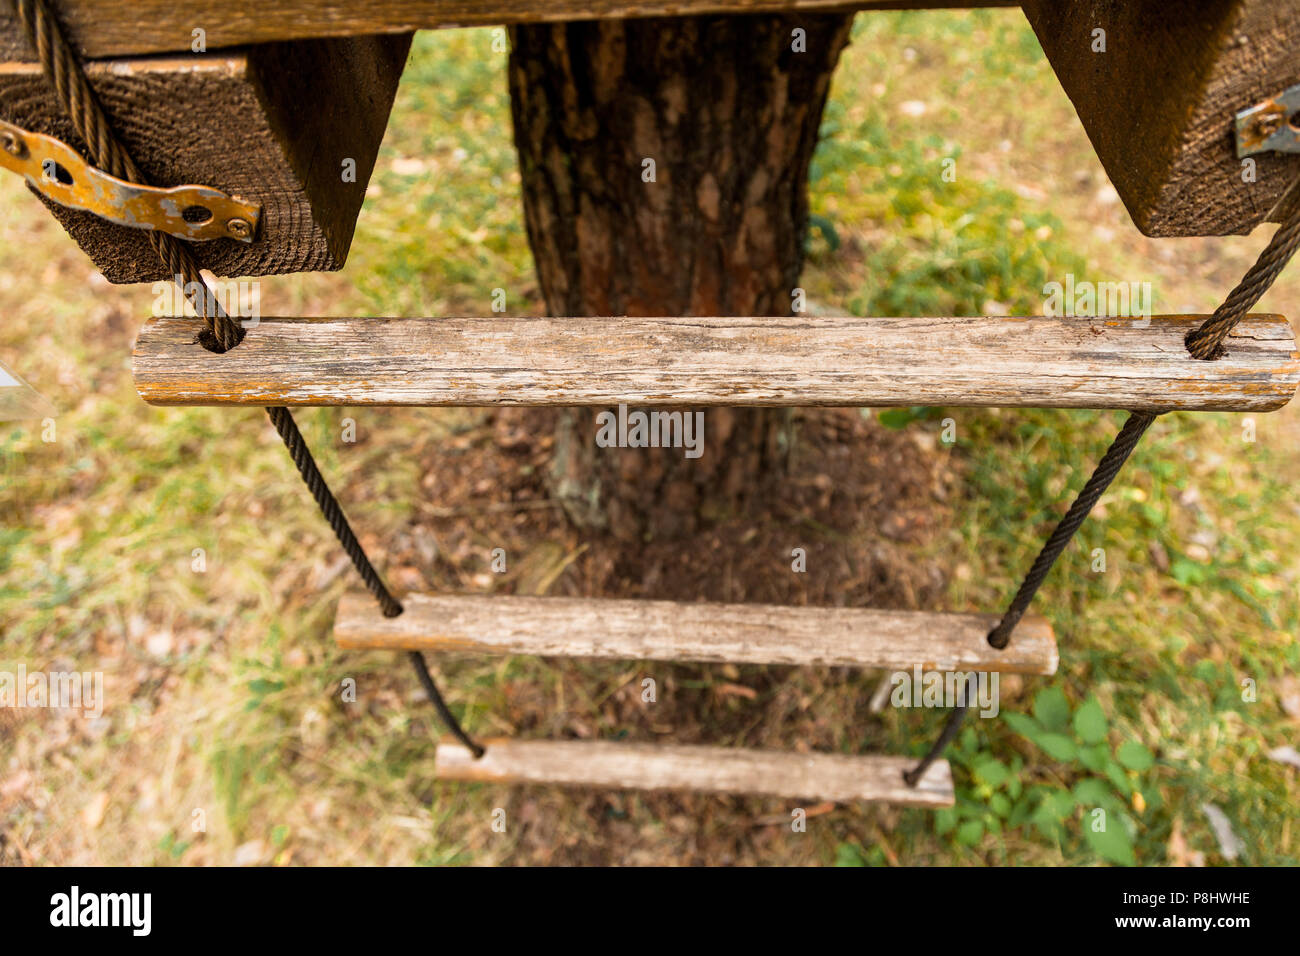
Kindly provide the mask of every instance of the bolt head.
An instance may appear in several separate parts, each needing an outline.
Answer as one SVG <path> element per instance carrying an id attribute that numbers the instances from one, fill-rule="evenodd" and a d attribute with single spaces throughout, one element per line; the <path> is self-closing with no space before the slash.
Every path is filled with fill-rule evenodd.
<path id="1" fill-rule="evenodd" d="M 1256 119 L 1254 128 L 1256 136 L 1263 140 L 1272 136 L 1281 128 L 1285 121 L 1284 115 L 1277 112 L 1270 112 L 1262 115 Z"/>
<path id="2" fill-rule="evenodd" d="M 246 239 L 252 236 L 252 226 L 247 220 L 240 218 L 232 218 L 226 222 L 227 231 L 234 237 L 238 239 Z"/>
<path id="3" fill-rule="evenodd" d="M 22 157 L 26 152 L 26 148 L 22 139 L 15 134 L 7 130 L 0 133 L 0 146 L 8 153 L 17 157 Z"/>

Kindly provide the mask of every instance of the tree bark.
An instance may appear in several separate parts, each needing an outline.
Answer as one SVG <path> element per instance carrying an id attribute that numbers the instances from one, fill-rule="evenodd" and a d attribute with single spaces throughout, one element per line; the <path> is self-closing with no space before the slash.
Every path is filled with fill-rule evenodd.
<path id="1" fill-rule="evenodd" d="M 615 20 L 512 27 L 509 79 L 528 233 L 546 306 L 555 315 L 789 315 L 794 305 L 808 216 L 807 175 L 834 66 L 849 37 L 852 14 L 807 16 L 742 16 Z M 596 446 L 596 409 L 557 413 L 552 487 L 574 520 L 630 540 L 691 534 L 702 522 L 734 512 L 759 496 L 767 478 L 780 467 L 790 443 L 789 415 L 778 410 L 705 410 L 705 447 L 700 459 L 687 459 L 682 448 L 615 449 Z"/>

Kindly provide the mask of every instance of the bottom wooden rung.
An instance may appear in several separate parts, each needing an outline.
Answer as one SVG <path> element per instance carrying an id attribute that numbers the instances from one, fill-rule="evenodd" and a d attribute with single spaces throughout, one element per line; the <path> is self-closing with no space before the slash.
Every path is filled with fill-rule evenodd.
<path id="1" fill-rule="evenodd" d="M 460 743 L 440 743 L 436 756 L 439 779 L 460 781 L 562 785 L 635 790 L 669 790 L 762 795 L 793 799 L 806 798 L 839 802 L 869 801 L 928 808 L 950 807 L 955 802 L 949 763 L 938 759 L 913 789 L 904 782 L 903 773 L 917 762 L 915 758 L 892 756 L 857 756 L 766 751 L 704 746 L 666 746 L 632 743 L 495 739 L 482 742 L 487 753 L 477 760 Z"/>

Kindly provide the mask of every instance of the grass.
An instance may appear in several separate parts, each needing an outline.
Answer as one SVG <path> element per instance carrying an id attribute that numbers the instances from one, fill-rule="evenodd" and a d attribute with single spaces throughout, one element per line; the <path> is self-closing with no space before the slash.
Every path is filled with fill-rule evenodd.
<path id="1" fill-rule="evenodd" d="M 1004 681 L 1001 719 L 972 721 L 951 751 L 960 805 L 948 814 L 841 806 L 810 818 L 806 835 L 754 824 L 754 806 L 789 816 L 783 804 L 462 788 L 435 783 L 429 710 L 387 656 L 339 653 L 328 639 L 334 604 L 350 576 L 261 412 L 143 407 L 129 382 L 129 342 L 152 297 L 147 287 L 109 288 L 19 183 L 0 180 L 0 358 L 57 404 L 56 441 L 43 441 L 40 422 L 0 425 L 0 668 L 104 670 L 110 709 L 96 722 L 53 711 L 15 711 L 0 758 L 0 860 L 39 863 L 539 863 L 572 858 L 631 862 L 976 863 L 1226 862 L 1201 805 L 1222 807 L 1243 845 L 1240 864 L 1294 863 L 1297 772 L 1264 754 L 1296 740 L 1297 716 L 1281 703 L 1296 692 L 1300 510 L 1289 479 L 1300 467 L 1297 412 L 1255 417 L 1253 443 L 1233 415 L 1162 418 L 1052 575 L 1035 605 L 1056 625 L 1063 661 L 1056 678 Z M 835 81 L 812 177 L 814 224 L 803 283 L 817 306 L 867 315 L 1038 311 L 1045 281 L 1066 275 L 1153 281 L 1156 311 L 1209 310 L 1249 264 L 1263 238 L 1147 241 L 1128 222 L 1021 15 L 1013 11 L 862 14 Z M 500 287 L 513 314 L 542 312 L 524 234 L 503 69 L 486 29 L 422 34 L 417 40 L 345 272 L 261 280 L 266 314 L 483 314 Z M 1115 413 L 920 409 L 893 422 L 923 436 L 953 418 L 957 442 L 934 446 L 961 476 L 955 519 L 933 549 L 946 570 L 951 609 L 999 607 L 1122 419 Z M 484 417 L 475 411 L 305 411 L 298 420 L 364 539 L 378 553 L 410 530 L 430 498 L 428 461 L 449 461 Z M 447 658 L 438 667 L 459 712 L 475 733 L 553 731 L 566 711 L 608 737 L 621 733 L 606 711 L 636 681 L 625 665 Z M 492 543 L 473 531 L 441 540 L 433 587 L 474 587 L 475 561 Z M 888 711 L 875 718 L 890 749 L 919 754 L 944 714 Z M 835 694 L 870 694 L 869 677 L 837 683 L 795 673 L 787 684 L 841 734 Z M 1260 307 L 1286 313 L 1300 287 L 1294 270 Z M 488 823 L 500 800 L 520 826 L 495 834 Z M 357 443 L 340 441 L 345 418 L 356 420 Z"/>

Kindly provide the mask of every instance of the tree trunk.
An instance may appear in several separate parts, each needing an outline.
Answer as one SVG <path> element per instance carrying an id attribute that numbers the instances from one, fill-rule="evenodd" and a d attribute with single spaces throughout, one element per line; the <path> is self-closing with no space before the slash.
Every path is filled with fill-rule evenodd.
<path id="1" fill-rule="evenodd" d="M 513 27 L 509 79 L 528 233 L 543 294 L 552 315 L 789 315 L 794 305 L 808 215 L 807 176 L 833 68 L 849 36 L 852 14 L 808 16 L 745 16 L 613 20 Z M 598 409 L 557 413 L 552 485 L 573 519 L 629 540 L 689 534 L 703 521 L 734 512 L 754 500 L 788 448 L 787 414 L 779 411 L 706 409 L 703 456 L 687 459 L 682 448 L 606 448 L 596 446 Z"/>

